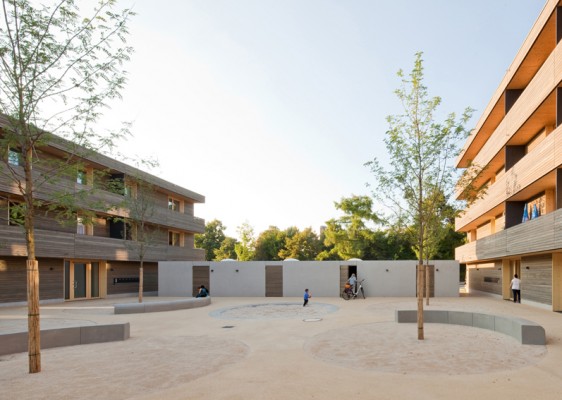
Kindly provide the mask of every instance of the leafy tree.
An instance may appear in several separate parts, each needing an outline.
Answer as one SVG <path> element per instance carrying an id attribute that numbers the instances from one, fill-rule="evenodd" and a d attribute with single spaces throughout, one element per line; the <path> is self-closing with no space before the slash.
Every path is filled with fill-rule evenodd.
<path id="1" fill-rule="evenodd" d="M 369 196 L 357 196 L 355 195 L 348 198 L 344 198 L 339 202 L 334 203 L 336 208 L 343 211 L 344 215 L 340 218 L 327 221 L 327 227 L 324 232 L 325 238 L 324 243 L 328 246 L 333 246 L 333 251 L 337 254 L 340 259 L 361 258 L 365 258 L 372 240 L 373 231 L 368 228 L 367 224 L 381 222 L 380 218 L 372 211 L 373 201 Z M 329 252 L 323 252 L 319 258 L 326 259 L 331 256 Z"/>
<path id="2" fill-rule="evenodd" d="M 215 252 L 219 250 L 222 244 L 226 237 L 224 231 L 226 228 L 221 221 L 214 219 L 206 224 L 204 234 L 199 234 L 195 235 L 195 246 L 199 248 L 205 249 L 205 258 L 208 262 L 216 259 L 216 255 Z"/>
<path id="3" fill-rule="evenodd" d="M 71 154 L 76 150 L 71 144 L 77 143 L 87 148 L 111 143 L 111 135 L 101 137 L 94 132 L 94 126 L 108 100 L 119 97 L 126 80 L 122 65 L 133 50 L 125 44 L 128 31 L 127 23 L 133 14 L 128 10 L 115 11 L 115 0 L 100 0 L 89 19 L 82 16 L 74 0 L 58 0 L 51 6 L 40 5 L 32 0 L 2 0 L 3 19 L 0 23 L 0 108 L 7 118 L 0 140 L 0 147 L 4 153 L 2 173 L 9 176 L 21 194 L 27 252 L 28 295 L 29 373 L 41 372 L 39 291 L 39 275 L 35 249 L 34 220 L 35 210 L 47 203 L 59 205 L 67 210 L 64 202 L 54 199 L 39 201 L 36 194 L 44 183 L 51 183 L 62 175 L 67 176 L 71 162 L 76 159 L 70 156 L 61 164 L 55 164 L 41 154 L 41 149 L 57 140 L 55 134 L 70 140 L 59 144 Z M 17 154 L 19 166 L 14 166 L 9 162 L 12 154 Z"/>
<path id="4" fill-rule="evenodd" d="M 429 235 L 428 226 L 437 205 L 441 199 L 441 193 L 446 193 L 453 185 L 455 169 L 452 162 L 468 133 L 464 126 L 472 116 L 472 110 L 468 108 L 464 111 L 458 122 L 455 113 L 449 114 L 443 122 L 436 122 L 435 113 L 442 100 L 438 97 L 429 97 L 424 81 L 422 53 L 417 53 L 412 71 L 406 76 L 401 69 L 398 74 L 402 84 L 395 92 L 404 108 L 403 114 L 388 116 L 389 129 L 386 133 L 385 144 L 390 160 L 390 168 L 384 169 L 377 159 L 367 163 L 374 175 L 375 181 L 373 195 L 376 199 L 387 203 L 394 213 L 397 220 L 406 225 L 417 227 L 415 249 L 418 255 L 418 339 L 423 340 L 423 267 Z"/>
<path id="5" fill-rule="evenodd" d="M 285 248 L 285 242 L 287 237 L 287 233 L 274 226 L 271 226 L 267 229 L 259 234 L 256 240 L 255 247 L 254 260 L 269 260 L 273 261 L 282 259 L 279 254 L 281 250 Z"/>
<path id="6" fill-rule="evenodd" d="M 228 259 L 236 259 L 237 255 L 235 250 L 237 242 L 236 238 L 226 237 L 221 244 L 219 248 L 214 251 L 214 259 L 217 261 Z"/>
<path id="7" fill-rule="evenodd" d="M 242 225 L 237 228 L 237 230 L 240 239 L 238 243 L 235 244 L 235 250 L 237 257 L 237 261 L 249 261 L 253 259 L 255 250 L 254 230 L 248 222 L 244 222 Z"/>
<path id="8" fill-rule="evenodd" d="M 315 232 L 309 227 L 300 232 L 297 233 L 291 237 L 288 237 L 286 243 L 286 248 L 281 250 L 279 254 L 282 259 L 293 258 L 303 261 L 314 260 L 320 251 L 321 247 L 321 243 Z"/>

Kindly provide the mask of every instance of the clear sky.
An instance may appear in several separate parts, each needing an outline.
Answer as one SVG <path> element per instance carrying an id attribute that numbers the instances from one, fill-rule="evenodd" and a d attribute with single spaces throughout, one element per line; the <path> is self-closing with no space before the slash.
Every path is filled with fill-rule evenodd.
<path id="1" fill-rule="evenodd" d="M 319 228 L 326 220 L 339 216 L 333 204 L 345 196 L 370 194 L 365 184 L 373 179 L 364 163 L 375 157 L 385 159 L 384 137 L 387 127 L 385 116 L 403 111 L 393 92 L 398 86 L 397 70 L 411 71 L 416 51 L 424 52 L 426 82 L 431 96 L 442 96 L 442 113 L 461 112 L 467 106 L 477 109 L 472 125 L 477 121 L 543 7 L 546 0 L 400 0 L 137 0 L 133 7 L 138 14 L 131 22 L 130 42 L 136 51 L 127 67 L 130 79 L 121 102 L 113 105 L 101 125 L 112 127 L 119 120 L 132 121 L 134 137 L 119 148 L 126 155 L 156 158 L 160 165 L 155 172 L 162 178 L 206 196 L 206 203 L 195 206 L 195 215 L 210 220 L 219 219 L 227 226 L 227 234 L 236 237 L 236 227 L 247 221 L 259 233 L 271 225 L 284 229 L 290 226 Z"/>

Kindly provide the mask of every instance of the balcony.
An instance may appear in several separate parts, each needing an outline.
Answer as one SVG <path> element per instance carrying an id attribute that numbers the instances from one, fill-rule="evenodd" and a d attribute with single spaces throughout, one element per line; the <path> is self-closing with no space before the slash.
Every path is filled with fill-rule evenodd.
<path id="1" fill-rule="evenodd" d="M 508 201 L 526 201 L 529 197 L 548 189 L 552 189 L 556 186 L 554 172 L 557 167 L 562 164 L 562 152 L 556 149 L 562 149 L 562 125 L 549 135 L 532 151 L 526 155 L 508 171 L 504 174 L 492 185 L 488 189 L 484 197 L 476 202 L 460 217 L 455 220 L 455 228 L 459 231 L 468 231 L 488 221 L 504 210 L 503 202 Z"/>
<path id="2" fill-rule="evenodd" d="M 35 230 L 36 256 L 43 258 L 74 258 L 116 261 L 138 261 L 138 253 L 135 248 L 135 242 L 109 238 L 46 230 Z M 200 260 L 204 260 L 204 250 L 185 247 L 173 247 L 164 242 L 148 247 L 145 257 L 145 261 Z M 0 227 L 0 243 L 5 243 L 0 248 L 0 256 L 27 256 L 24 231 L 22 227 L 4 225 Z"/>
<path id="3" fill-rule="evenodd" d="M 547 214 L 505 230 L 459 247 L 455 251 L 455 258 L 462 263 L 471 263 L 479 261 L 486 261 L 525 254 L 547 252 L 562 248 L 562 208 L 551 213 Z"/>

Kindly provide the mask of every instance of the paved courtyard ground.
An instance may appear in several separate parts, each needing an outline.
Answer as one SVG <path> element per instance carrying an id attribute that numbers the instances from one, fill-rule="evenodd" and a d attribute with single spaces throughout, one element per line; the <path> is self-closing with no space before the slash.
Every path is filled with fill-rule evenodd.
<path id="1" fill-rule="evenodd" d="M 311 298 L 310 307 L 303 308 L 301 298 L 212 298 L 211 306 L 195 309 L 145 314 L 113 315 L 113 304 L 137 301 L 133 297 L 44 305 L 41 310 L 43 328 L 127 322 L 131 323 L 131 338 L 126 341 L 42 350 L 42 373 L 28 374 L 27 353 L 0 356 L 0 399 L 388 399 L 562 399 L 562 315 L 540 307 L 503 301 L 495 297 L 468 296 L 457 298 L 431 299 L 430 309 L 459 310 L 521 317 L 537 322 L 546 329 L 547 346 L 521 345 L 517 340 L 499 333 L 471 327 L 425 323 L 425 341 L 418 341 L 416 325 L 394 323 L 394 310 L 416 308 L 416 300 L 412 298 L 374 298 L 346 301 L 336 298 Z M 26 307 L 0 307 L 0 334 L 26 330 Z M 148 297 L 145 301 L 160 301 L 155 297 Z"/>

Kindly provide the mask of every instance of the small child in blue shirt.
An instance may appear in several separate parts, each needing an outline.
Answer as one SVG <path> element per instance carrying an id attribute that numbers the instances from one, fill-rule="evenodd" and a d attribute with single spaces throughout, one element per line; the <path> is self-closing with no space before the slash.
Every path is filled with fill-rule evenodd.
<path id="1" fill-rule="evenodd" d="M 305 289 L 304 296 L 304 302 L 303 307 L 307 305 L 309 300 L 309 298 L 311 298 L 312 297 L 309 292 L 309 288 Z"/>

